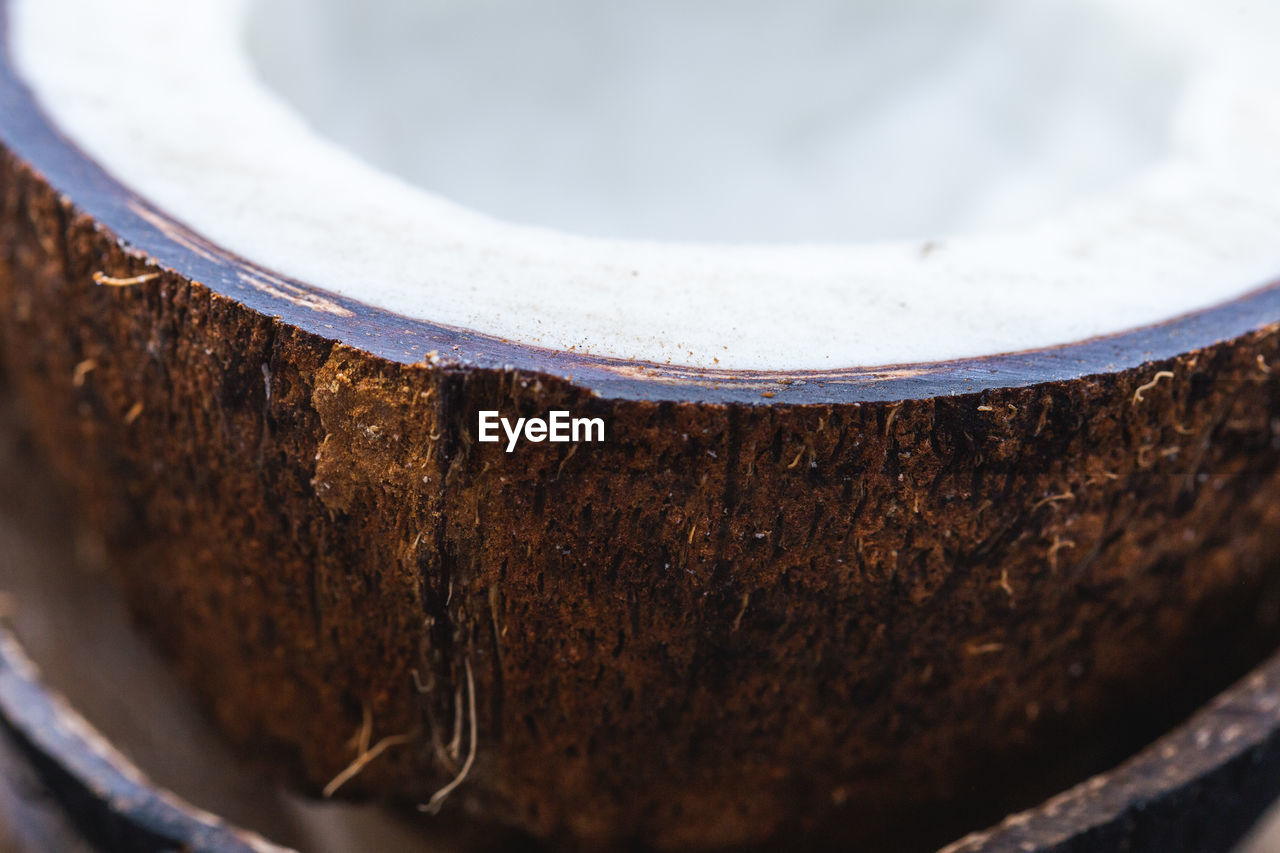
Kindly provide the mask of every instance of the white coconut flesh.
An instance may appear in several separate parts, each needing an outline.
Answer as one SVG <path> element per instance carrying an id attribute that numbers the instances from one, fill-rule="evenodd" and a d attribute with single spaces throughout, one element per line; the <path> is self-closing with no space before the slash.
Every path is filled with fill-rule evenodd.
<path id="1" fill-rule="evenodd" d="M 1280 271 L 1280 3 L 1195 0 L 538 0 L 9 0 L 15 67 L 55 125 L 120 182 L 210 240 L 275 272 L 399 314 L 538 346 L 625 359 L 732 369 L 808 370 L 936 361 L 1048 347 L 1153 324 L 1226 301 L 1272 282 Z"/>

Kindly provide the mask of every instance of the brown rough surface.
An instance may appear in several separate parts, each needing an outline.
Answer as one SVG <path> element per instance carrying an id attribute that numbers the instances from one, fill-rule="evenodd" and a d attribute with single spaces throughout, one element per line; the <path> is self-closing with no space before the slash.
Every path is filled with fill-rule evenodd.
<path id="1" fill-rule="evenodd" d="M 1139 369 L 1038 386 L 916 401 L 815 406 L 651 402 L 601 398 L 550 375 L 391 363 L 258 314 L 172 272 L 128 289 L 95 286 L 94 272 L 126 277 L 149 270 L 10 155 L 0 156 L 0 351 L 9 381 L 35 422 L 43 446 L 105 538 L 131 606 L 229 735 L 319 788 L 347 765 L 367 707 L 374 737 L 409 734 L 342 789 L 424 801 L 457 772 L 469 750 L 466 671 L 475 675 L 476 764 L 449 804 L 587 848 L 630 843 L 672 850 L 761 844 L 784 838 L 901 846 L 942 842 L 1115 758 L 1242 671 L 1277 634 L 1275 542 L 1280 530 L 1280 337 L 1274 328 Z M 515 454 L 473 440 L 480 408 L 531 416 L 557 407 L 607 420 L 605 445 L 523 445 Z"/>

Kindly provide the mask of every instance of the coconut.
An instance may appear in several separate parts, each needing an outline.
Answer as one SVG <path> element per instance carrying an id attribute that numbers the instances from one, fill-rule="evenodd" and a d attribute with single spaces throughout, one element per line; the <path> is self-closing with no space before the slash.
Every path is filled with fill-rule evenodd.
<path id="1" fill-rule="evenodd" d="M 710 848 L 790 839 L 867 844 L 945 841 L 1108 763 L 1244 670 L 1276 636 L 1277 398 L 1280 243 L 1280 109 L 1271 54 L 1280 14 L 1265 3 L 1125 2 L 804 3 L 804 14 L 763 3 L 407 3 L 6 0 L 0 92 L 0 334 L 5 372 L 51 459 L 104 539 L 131 607 L 231 739 L 265 753 L 315 793 L 375 795 L 470 813 L 575 844 Z"/>

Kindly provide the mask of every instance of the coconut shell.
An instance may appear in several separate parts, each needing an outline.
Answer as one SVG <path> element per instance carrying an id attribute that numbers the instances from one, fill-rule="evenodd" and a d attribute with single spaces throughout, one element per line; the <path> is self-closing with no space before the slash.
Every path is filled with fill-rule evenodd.
<path id="1" fill-rule="evenodd" d="M 6 64 L 0 74 L 0 359 L 10 387 L 36 426 L 41 446 L 104 541 L 133 611 L 229 737 L 318 793 L 354 761 L 359 741 L 381 751 L 335 791 L 441 805 L 583 847 L 638 846 L 693 850 L 793 842 L 902 849 L 938 843 L 986 824 L 1126 755 L 1260 659 L 1280 628 L 1276 544 L 1280 529 L 1280 291 L 1275 288 L 1154 328 L 1053 349 L 949 363 L 797 374 L 693 370 L 540 350 L 378 311 L 291 281 L 213 246 L 116 182 L 53 130 Z M 527 417 L 559 409 L 606 421 L 604 444 L 503 446 L 476 441 L 480 409 Z"/>

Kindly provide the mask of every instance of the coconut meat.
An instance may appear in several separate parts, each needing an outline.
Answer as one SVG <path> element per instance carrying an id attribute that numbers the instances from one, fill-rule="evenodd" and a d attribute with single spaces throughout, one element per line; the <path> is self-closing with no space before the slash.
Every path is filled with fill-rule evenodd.
<path id="1" fill-rule="evenodd" d="M 1201 0 L 882 0 L 731 3 L 712 0 L 364 0 L 9 0 L 11 59 L 55 125 L 122 184 L 217 244 L 280 274 L 401 314 L 538 346 L 611 357 L 727 369 L 810 370 L 934 361 L 1053 346 L 1152 324 L 1223 302 L 1275 280 L 1280 265 L 1280 69 L 1270 58 L 1280 34 L 1280 9 L 1265 0 L 1224 4 Z"/>

